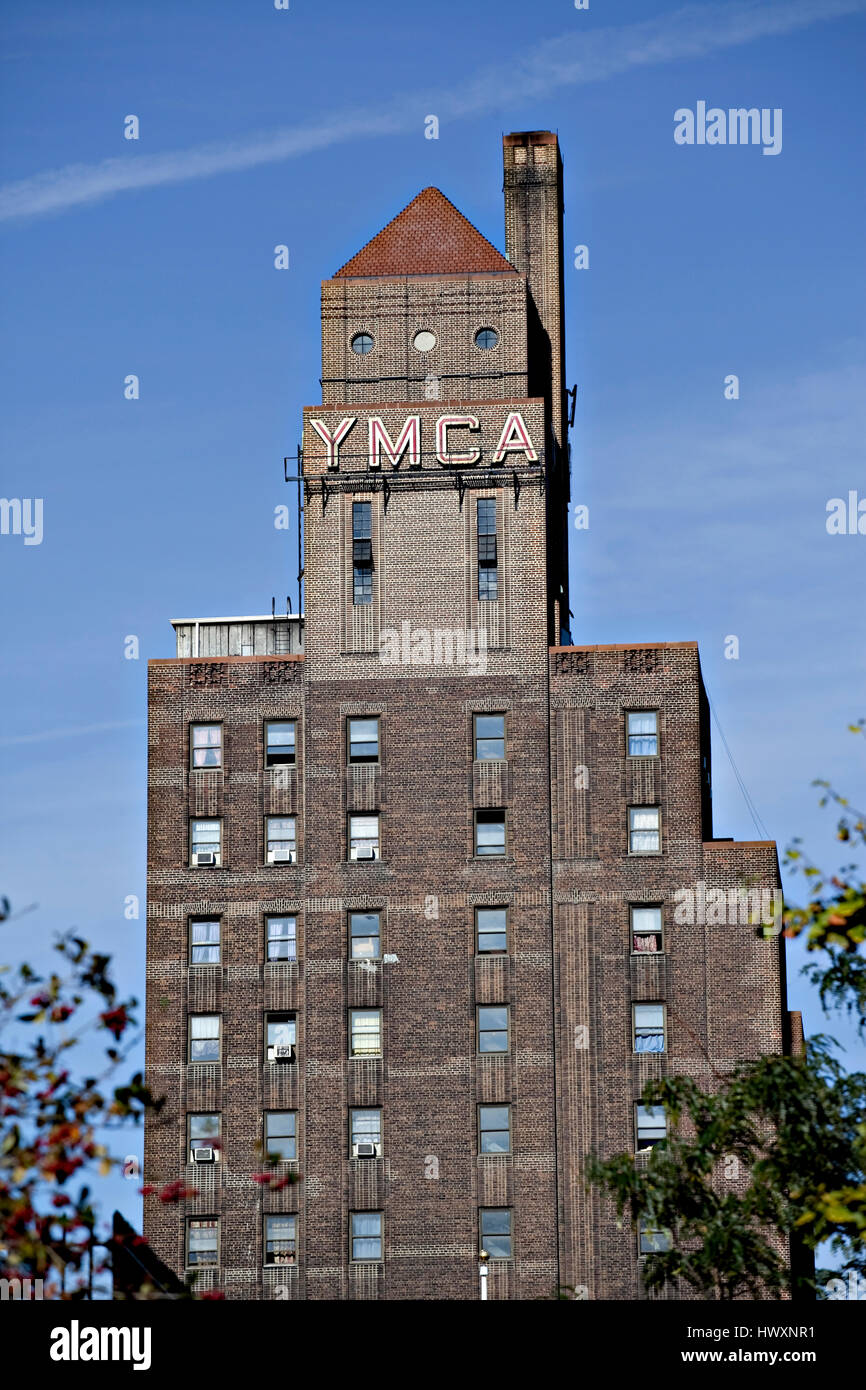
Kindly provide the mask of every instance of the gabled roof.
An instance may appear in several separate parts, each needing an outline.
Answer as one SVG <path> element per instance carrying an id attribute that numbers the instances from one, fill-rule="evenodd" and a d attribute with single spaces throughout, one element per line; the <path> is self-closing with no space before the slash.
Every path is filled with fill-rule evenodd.
<path id="1" fill-rule="evenodd" d="M 361 277 L 466 273 L 516 273 L 513 266 L 497 251 L 438 189 L 428 186 L 336 273 L 336 277 Z"/>

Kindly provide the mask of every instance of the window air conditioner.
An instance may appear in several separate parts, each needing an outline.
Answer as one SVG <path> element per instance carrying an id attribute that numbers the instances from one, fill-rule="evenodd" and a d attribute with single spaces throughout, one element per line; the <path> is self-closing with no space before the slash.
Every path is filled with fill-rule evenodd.
<path id="1" fill-rule="evenodd" d="M 295 862 L 295 851 L 277 850 L 270 853 L 268 857 L 269 862 L 274 863 L 291 863 Z"/>
<path id="2" fill-rule="evenodd" d="M 292 1062 L 294 1059 L 294 1045 L 277 1045 L 272 1048 L 272 1057 L 274 1062 Z"/>
<path id="3" fill-rule="evenodd" d="M 192 1161 L 197 1164 L 212 1163 L 215 1161 L 215 1153 L 213 1147 L 197 1147 L 192 1149 Z"/>
<path id="4" fill-rule="evenodd" d="M 361 859 L 370 860 L 376 858 L 376 851 L 373 846 L 361 846 L 356 849 L 355 857 L 360 860 Z"/>
<path id="5" fill-rule="evenodd" d="M 360 1158 L 374 1158 L 381 1155 L 381 1145 L 370 1142 L 363 1142 L 354 1144 L 352 1149 L 353 1157 Z"/>
<path id="6" fill-rule="evenodd" d="M 217 862 L 217 857 L 215 852 L 209 851 L 207 852 L 198 852 L 193 856 L 194 862 L 196 866 L 215 866 Z"/>

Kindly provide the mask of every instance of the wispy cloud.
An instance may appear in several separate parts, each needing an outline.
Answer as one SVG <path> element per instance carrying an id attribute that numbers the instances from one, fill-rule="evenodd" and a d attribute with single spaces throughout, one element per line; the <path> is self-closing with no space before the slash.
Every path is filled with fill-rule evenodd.
<path id="1" fill-rule="evenodd" d="M 141 726 L 147 722 L 143 719 L 121 721 L 105 722 L 81 726 L 70 726 L 65 728 L 44 730 L 27 734 L 4 736 L 0 738 L 0 746 L 8 746 L 57 741 L 63 739 Z"/>
<path id="2" fill-rule="evenodd" d="M 130 149 L 128 156 L 51 170 L 0 187 L 0 221 L 57 213 L 71 207 L 94 203 L 120 193 L 207 178 L 294 158 L 356 139 L 400 133 L 414 127 L 428 111 L 451 121 L 501 108 L 505 90 L 510 104 L 547 95 L 554 89 L 608 80 L 632 69 L 701 57 L 714 51 L 772 37 L 866 10 L 866 0 L 762 0 L 740 0 L 736 3 L 692 4 L 647 21 L 618 27 L 588 28 L 573 27 L 565 34 L 538 44 L 510 67 L 504 88 L 502 63 L 481 70 L 452 89 L 408 92 L 376 110 L 353 110 L 315 122 L 227 142 L 212 143 L 155 155 L 144 155 Z"/>

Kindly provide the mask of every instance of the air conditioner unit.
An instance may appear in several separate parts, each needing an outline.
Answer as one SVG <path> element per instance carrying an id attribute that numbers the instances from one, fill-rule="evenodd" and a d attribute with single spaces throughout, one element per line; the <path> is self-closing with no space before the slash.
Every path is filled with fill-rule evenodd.
<path id="1" fill-rule="evenodd" d="M 295 851 L 279 850 L 270 852 L 268 856 L 268 861 L 272 863 L 291 863 L 295 862 Z"/>
<path id="2" fill-rule="evenodd" d="M 290 1062 L 294 1061 L 295 1050 L 293 1045 L 277 1045 L 272 1048 L 272 1060 L 276 1062 Z"/>
<path id="3" fill-rule="evenodd" d="M 192 1149 L 192 1161 L 197 1164 L 212 1163 L 215 1161 L 215 1150 L 211 1147 L 198 1147 Z"/>
<path id="4" fill-rule="evenodd" d="M 193 857 L 195 866 L 215 866 L 217 863 L 217 856 L 215 852 L 210 851 L 208 852 L 197 852 Z"/>
<path id="5" fill-rule="evenodd" d="M 381 1156 L 381 1145 L 370 1142 L 363 1142 L 354 1144 L 352 1149 L 353 1157 L 360 1158 L 373 1158 Z"/>
<path id="6" fill-rule="evenodd" d="M 356 859 L 373 860 L 376 856 L 376 850 L 371 846 L 361 846 L 356 849 L 355 854 Z"/>

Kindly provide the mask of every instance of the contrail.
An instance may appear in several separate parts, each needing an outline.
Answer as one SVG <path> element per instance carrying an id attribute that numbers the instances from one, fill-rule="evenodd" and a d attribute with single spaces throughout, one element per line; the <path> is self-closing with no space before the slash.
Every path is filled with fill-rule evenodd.
<path id="1" fill-rule="evenodd" d="M 91 203 L 125 192 L 185 182 L 287 160 L 357 139 L 401 133 L 418 126 L 428 112 L 444 120 L 455 120 L 501 108 L 505 91 L 514 106 L 523 100 L 548 96 L 553 89 L 603 81 L 638 68 L 700 57 L 714 51 L 781 35 L 822 22 L 864 12 L 866 0 L 755 0 L 688 6 L 653 19 L 619 27 L 580 29 L 581 16 L 567 33 L 538 44 L 507 67 L 507 81 L 503 83 L 504 65 L 485 68 L 448 90 L 406 93 L 383 108 L 349 112 L 275 132 L 152 155 L 133 152 L 92 164 L 74 164 L 0 186 L 0 221 L 40 216 Z"/>

